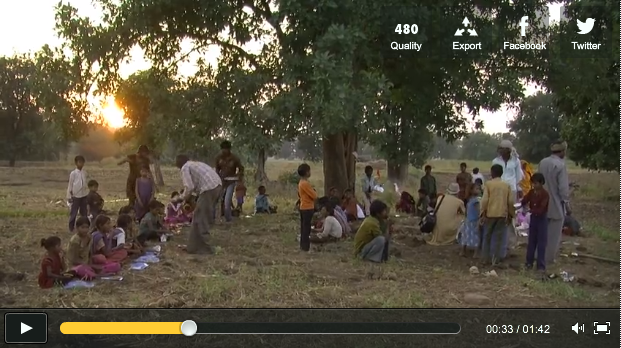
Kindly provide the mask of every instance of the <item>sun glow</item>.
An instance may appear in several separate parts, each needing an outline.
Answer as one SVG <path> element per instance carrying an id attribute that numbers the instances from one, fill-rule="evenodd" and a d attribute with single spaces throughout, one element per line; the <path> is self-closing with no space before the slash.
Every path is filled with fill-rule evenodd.
<path id="1" fill-rule="evenodd" d="M 114 97 L 107 97 L 104 102 L 102 106 L 101 113 L 104 123 L 109 127 L 115 129 L 121 128 L 126 125 L 126 121 L 124 117 L 124 112 L 119 108 L 114 99 Z"/>

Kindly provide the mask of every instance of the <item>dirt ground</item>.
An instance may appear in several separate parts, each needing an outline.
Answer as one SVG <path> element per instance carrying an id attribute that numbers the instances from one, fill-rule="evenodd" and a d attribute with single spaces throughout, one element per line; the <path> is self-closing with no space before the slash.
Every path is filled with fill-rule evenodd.
<path id="1" fill-rule="evenodd" d="M 275 215 L 240 218 L 229 225 L 217 224 L 212 232 L 211 243 L 216 246 L 216 256 L 189 256 L 178 249 L 177 244 L 185 244 L 185 236 L 180 236 L 163 245 L 162 261 L 142 271 L 123 270 L 124 281 L 99 281 L 93 289 L 64 290 L 60 289 L 40 290 L 36 279 L 43 250 L 39 246 L 40 239 L 55 234 L 67 242 L 70 236 L 66 226 L 68 211 L 64 201 L 70 165 L 33 163 L 11 168 L 0 168 L 0 307 L 66 307 L 81 308 L 158 307 L 169 308 L 192 307 L 280 307 L 329 308 L 362 307 L 366 308 L 461 307 L 617 307 L 619 297 L 619 211 L 618 178 L 615 173 L 590 173 L 573 170 L 570 179 L 576 186 L 572 198 L 574 213 L 584 226 L 584 237 L 565 237 L 562 253 L 578 253 L 579 257 L 565 257 L 550 269 L 551 273 L 569 272 L 575 276 L 573 283 L 560 280 L 538 281 L 531 273 L 519 270 L 524 258 L 524 247 L 518 247 L 504 268 L 496 269 L 498 277 L 487 277 L 481 274 L 490 269 L 480 268 L 481 275 L 470 275 L 469 269 L 476 261 L 458 256 L 458 246 L 438 247 L 417 243 L 419 233 L 412 218 L 394 217 L 397 231 L 393 245 L 393 258 L 385 265 L 371 265 L 353 259 L 351 241 L 328 245 L 309 254 L 298 252 L 296 237 L 300 222 L 292 207 L 297 197 L 295 186 L 276 182 L 268 186 L 268 192 L 280 211 Z M 106 208 L 115 213 L 123 204 L 127 168 L 87 164 L 89 175 L 100 182 L 100 191 L 106 202 Z M 164 168 L 167 187 L 161 188 L 160 199 L 166 201 L 171 191 L 179 189 L 180 181 L 176 169 Z M 276 180 L 280 174 L 291 172 L 298 164 L 293 162 L 270 161 L 267 165 L 269 179 Z M 441 189 L 454 179 L 454 173 L 441 173 L 450 169 L 436 169 Z M 321 166 L 315 165 L 311 182 L 322 192 Z M 413 193 L 419 171 L 412 171 L 408 186 Z M 472 303 L 466 294 L 478 294 L 487 298 L 482 302 Z M 609 262 L 582 257 L 584 253 L 614 260 Z M 253 201 L 254 187 L 249 185 L 248 201 Z M 249 211 L 253 208 L 249 203 L 245 210 Z"/>

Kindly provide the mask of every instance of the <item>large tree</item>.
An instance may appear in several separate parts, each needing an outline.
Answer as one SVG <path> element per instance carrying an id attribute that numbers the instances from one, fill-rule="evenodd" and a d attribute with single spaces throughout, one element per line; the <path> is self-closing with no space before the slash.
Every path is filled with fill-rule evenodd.
<path id="1" fill-rule="evenodd" d="M 566 21 L 561 22 L 556 28 L 548 68 L 542 76 L 542 82 L 554 95 L 559 112 L 563 114 L 562 131 L 563 138 L 568 141 L 571 159 L 580 165 L 592 169 L 619 170 L 619 22 L 618 1 L 608 0 L 584 0 L 577 2 L 564 0 Z M 574 24 L 577 19 L 596 18 L 596 24 L 589 35 L 578 35 Z M 601 50 L 575 51 L 569 46 L 572 42 L 584 42 L 601 43 Z"/>
<path id="2" fill-rule="evenodd" d="M 556 103 L 553 95 L 539 92 L 537 94 L 527 97 L 520 103 L 518 112 L 514 119 L 510 121 L 508 125 L 510 130 L 515 136 L 517 140 L 515 145 L 519 150 L 520 157 L 531 162 L 538 162 L 550 154 L 550 146 L 553 141 L 560 139 L 561 125 L 561 116 L 556 107 Z"/>
<path id="3" fill-rule="evenodd" d="M 497 109 L 505 102 L 516 101 L 522 94 L 521 80 L 529 77 L 543 53 L 529 50 L 502 50 L 499 42 L 515 32 L 505 32 L 502 28 L 515 28 L 522 16 L 532 16 L 545 8 L 546 0 L 531 0 L 512 5 L 502 0 L 473 3 L 455 0 L 432 4 L 412 0 L 406 1 L 310 2 L 303 0 L 224 2 L 215 3 L 193 0 L 173 3 L 163 0 L 154 0 L 147 3 L 124 0 L 116 2 L 97 0 L 104 13 L 103 23 L 91 30 L 63 30 L 64 37 L 83 50 L 89 51 L 107 70 L 103 71 L 102 83 L 115 80 L 118 64 L 136 46 L 140 46 L 157 70 L 181 59 L 192 51 L 204 54 L 209 45 L 219 45 L 222 57 L 218 71 L 228 71 L 233 65 L 272 77 L 262 88 L 274 86 L 265 103 L 270 103 L 276 115 L 291 129 L 307 129 L 309 134 L 322 134 L 325 185 L 342 189 L 355 186 L 354 152 L 359 141 L 366 139 L 368 129 L 381 129 L 386 107 L 405 111 L 387 117 L 398 117 L 420 129 L 425 127 L 450 139 L 463 133 L 468 120 L 463 115 L 467 111 L 474 115 L 481 109 Z M 475 52 L 456 52 L 451 49 L 455 31 L 467 15 L 477 30 L 481 41 L 491 43 L 488 48 Z M 413 37 L 394 34 L 395 23 L 414 23 L 422 27 L 417 37 L 425 46 L 422 51 L 393 51 L 390 46 L 391 41 L 410 42 Z M 261 59 L 248 46 L 253 41 L 272 46 L 269 59 Z M 533 23 L 530 38 L 541 38 L 543 28 Z M 231 89 L 234 98 L 239 96 L 239 90 Z M 81 24 L 93 26 L 82 19 Z"/>

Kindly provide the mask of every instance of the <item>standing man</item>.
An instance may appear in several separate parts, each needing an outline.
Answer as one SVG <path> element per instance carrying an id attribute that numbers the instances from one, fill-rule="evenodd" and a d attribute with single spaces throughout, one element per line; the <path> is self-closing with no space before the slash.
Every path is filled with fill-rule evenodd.
<path id="1" fill-rule="evenodd" d="M 221 206 L 226 222 L 232 222 L 232 201 L 234 194 L 235 186 L 238 180 L 239 181 L 243 182 L 244 168 L 239 158 L 231 152 L 232 144 L 228 141 L 224 141 L 220 144 L 221 152 L 216 157 L 215 161 L 216 165 L 215 169 L 222 181 L 223 187 L 223 194 Z M 214 210 L 214 218 L 216 212 Z"/>
<path id="2" fill-rule="evenodd" d="M 546 263 L 550 264 L 554 263 L 561 244 L 563 225 L 565 215 L 570 215 L 571 211 L 569 203 L 569 180 L 566 165 L 564 160 L 566 152 L 567 144 L 561 141 L 556 141 L 551 148 L 552 154 L 542 160 L 539 164 L 538 171 L 544 175 L 545 182 L 544 188 L 548 191 L 549 197 L 549 201 L 547 214 L 548 222 L 548 244 L 546 250 Z"/>
<path id="3" fill-rule="evenodd" d="M 506 139 L 501 141 L 498 147 L 498 156 L 492 161 L 492 165 L 501 165 L 503 169 L 501 180 L 509 184 L 515 202 L 520 202 L 523 196 L 522 190 L 519 184 L 524 179 L 524 174 L 521 167 L 521 163 L 517 152 L 513 146 L 511 141 Z M 509 245 L 513 245 L 517 241 L 513 241 L 516 237 L 514 223 L 510 223 L 509 222 L 504 240 L 505 242 L 500 257 L 505 258 L 510 248 Z M 508 243 L 512 240 L 511 244 Z"/>
<path id="4" fill-rule="evenodd" d="M 207 253 L 212 253 L 211 247 L 204 240 L 202 234 L 209 234 L 209 226 L 214 224 L 214 211 L 222 190 L 222 182 L 219 176 L 213 168 L 204 163 L 195 161 L 190 161 L 187 155 L 178 155 L 176 158 L 176 165 L 180 170 L 184 189 L 182 198 L 184 201 L 189 199 L 193 193 L 198 195 L 195 208 L 193 212 L 193 216 L 190 233 L 187 246 L 187 252 L 192 254 Z"/>

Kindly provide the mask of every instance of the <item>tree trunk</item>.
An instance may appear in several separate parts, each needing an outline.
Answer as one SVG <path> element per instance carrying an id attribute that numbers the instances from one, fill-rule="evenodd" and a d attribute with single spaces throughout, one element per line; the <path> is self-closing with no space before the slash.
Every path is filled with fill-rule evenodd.
<path id="1" fill-rule="evenodd" d="M 11 153 L 9 159 L 9 167 L 11 167 L 11 168 L 15 167 L 16 161 L 16 155 L 13 153 Z"/>
<path id="2" fill-rule="evenodd" d="M 325 136 L 322 141 L 323 157 L 324 189 L 325 193 L 329 192 L 329 189 L 333 187 L 342 192 L 347 189 L 354 189 L 356 180 L 355 167 L 356 163 L 353 154 L 356 150 L 357 144 L 357 134 L 352 132 L 341 133 Z"/>
<path id="3" fill-rule="evenodd" d="M 268 180 L 268 178 L 265 170 L 265 166 L 267 159 L 266 149 L 260 149 L 258 152 L 257 163 L 257 167 L 254 178 L 256 182 L 262 185 L 264 185 Z"/>
<path id="4" fill-rule="evenodd" d="M 387 177 L 390 182 L 395 183 L 402 187 L 403 183 L 407 180 L 408 174 L 408 170 L 409 166 L 406 160 L 400 160 L 394 159 L 392 160 L 387 160 Z"/>
<path id="5" fill-rule="evenodd" d="M 156 181 L 156 185 L 159 187 L 163 187 L 165 184 L 163 176 L 159 159 L 159 156 L 154 156 L 153 161 L 153 165 L 154 173 Z"/>

